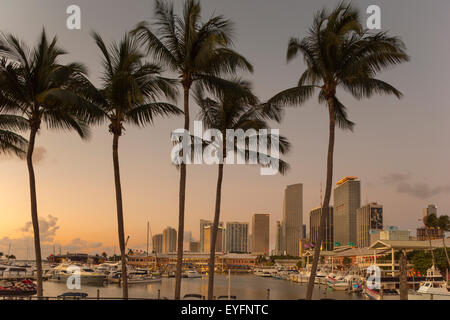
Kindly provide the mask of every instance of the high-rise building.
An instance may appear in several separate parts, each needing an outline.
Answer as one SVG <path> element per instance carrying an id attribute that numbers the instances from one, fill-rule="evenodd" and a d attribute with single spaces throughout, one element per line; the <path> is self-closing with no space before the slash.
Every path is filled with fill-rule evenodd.
<path id="1" fill-rule="evenodd" d="M 206 252 L 204 246 L 204 229 L 207 225 L 208 226 L 212 225 L 212 222 L 207 220 L 201 219 L 200 222 L 200 252 Z"/>
<path id="2" fill-rule="evenodd" d="M 163 230 L 163 237 L 162 252 L 165 253 L 169 253 L 176 252 L 177 248 L 177 232 L 174 228 L 168 227 L 167 228 Z"/>
<path id="3" fill-rule="evenodd" d="M 360 182 L 357 177 L 346 177 L 338 181 L 337 186 L 334 190 L 334 207 L 333 217 L 334 227 L 334 240 L 341 245 L 347 245 L 351 244 L 356 245 L 357 240 L 356 223 L 356 211 L 360 206 Z"/>
<path id="4" fill-rule="evenodd" d="M 205 226 L 204 231 L 204 249 L 206 252 L 210 252 L 211 248 L 212 230 L 212 226 Z M 215 252 L 220 252 L 224 251 L 223 244 L 224 231 L 223 227 L 219 226 L 217 232 L 216 243 L 215 248 Z"/>
<path id="5" fill-rule="evenodd" d="M 205 252 L 210 252 L 208 251 L 205 246 L 207 245 L 209 249 L 210 246 L 210 243 L 206 244 L 204 237 L 205 228 L 206 228 L 213 225 L 213 222 L 208 220 L 205 220 L 201 219 L 200 222 L 200 252 L 205 253 Z M 223 222 L 219 222 L 219 227 L 223 228 Z"/>
<path id="6" fill-rule="evenodd" d="M 283 238 L 282 223 L 279 221 L 277 221 L 276 224 L 276 235 L 275 250 L 275 254 L 278 255 L 283 255 Z"/>
<path id="7" fill-rule="evenodd" d="M 369 203 L 360 208 L 357 209 L 357 223 L 356 221 L 357 229 L 357 246 L 361 248 L 369 247 L 371 244 L 371 234 L 372 234 L 371 230 L 383 230 L 383 206 L 376 203 Z"/>
<path id="8" fill-rule="evenodd" d="M 233 222 L 227 222 L 226 227 L 226 251 L 232 253 L 249 253 L 248 246 L 248 235 L 249 223 Z"/>
<path id="9" fill-rule="evenodd" d="M 283 251 L 285 251 L 287 255 L 298 256 L 299 252 L 299 242 L 303 237 L 303 184 L 294 184 L 286 187 L 284 194 L 283 205 Z"/>
<path id="10" fill-rule="evenodd" d="M 332 251 L 334 246 L 333 225 L 333 207 L 329 207 L 329 211 L 325 218 L 325 234 L 321 244 L 321 250 L 328 251 Z M 310 240 L 315 246 L 318 242 L 320 226 L 320 221 L 322 210 L 321 206 L 310 211 Z"/>
<path id="11" fill-rule="evenodd" d="M 252 244 L 252 253 L 263 255 L 269 255 L 269 245 L 270 215 L 268 214 L 254 214 L 252 220 L 252 234 L 251 238 Z"/>
<path id="12" fill-rule="evenodd" d="M 427 241 L 430 240 L 441 239 L 445 236 L 442 230 L 437 228 L 431 228 L 419 227 L 421 228 L 417 228 L 416 232 L 417 240 Z M 425 219 L 428 215 L 433 214 L 437 216 L 437 207 L 433 204 L 431 204 L 427 206 L 429 207 L 423 209 L 423 218 L 425 222 Z"/>
<path id="13" fill-rule="evenodd" d="M 163 252 L 163 235 L 161 234 L 157 234 L 152 237 L 152 244 L 153 252 L 158 254 Z"/>

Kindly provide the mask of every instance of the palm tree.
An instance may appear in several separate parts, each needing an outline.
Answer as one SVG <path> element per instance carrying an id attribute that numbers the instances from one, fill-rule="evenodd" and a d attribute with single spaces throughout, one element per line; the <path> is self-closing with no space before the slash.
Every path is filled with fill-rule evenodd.
<path id="1" fill-rule="evenodd" d="M 445 244 L 446 235 L 445 237 L 446 232 L 450 232 L 450 219 L 448 215 L 441 215 L 437 220 L 437 221 L 436 225 L 439 230 L 441 230 L 442 234 L 443 246 L 449 268 L 450 268 L 450 261 L 449 256 L 447 251 L 446 242 Z"/>
<path id="2" fill-rule="evenodd" d="M 13 154 L 19 157 L 23 158 L 26 153 L 25 151 L 27 147 L 28 141 L 15 131 L 23 131 L 27 129 L 27 124 L 26 119 L 20 116 L 12 114 L 4 114 L 2 111 L 2 102 L 0 102 L 0 153 L 9 154 Z M 0 94 L 0 99 L 2 98 Z"/>
<path id="3" fill-rule="evenodd" d="M 75 130 L 81 138 L 86 139 L 89 133 L 85 117 L 90 112 L 89 104 L 77 94 L 78 89 L 84 85 L 86 71 L 83 65 L 77 63 L 61 64 L 58 59 L 67 52 L 58 47 L 56 36 L 50 43 L 43 29 L 38 45 L 31 50 L 14 35 L 3 35 L 1 53 L 4 59 L 0 69 L 0 93 L 2 106 L 6 112 L 12 111 L 25 118 L 27 123 L 27 128 L 30 132 L 29 141 L 26 156 L 29 175 L 32 223 L 34 232 L 34 242 L 37 273 L 37 294 L 39 298 L 43 295 L 42 278 L 42 261 L 41 254 L 35 176 L 33 165 L 33 153 L 37 135 L 44 123 L 48 129 L 61 130 Z"/>
<path id="4" fill-rule="evenodd" d="M 213 297 L 215 264 L 215 252 L 220 214 L 224 165 L 225 158 L 230 155 L 228 149 L 230 145 L 234 148 L 230 151 L 243 155 L 246 159 L 253 158 L 267 157 L 270 162 L 266 162 L 265 165 L 273 164 L 274 159 L 279 165 L 279 172 L 284 173 L 287 169 L 287 164 L 283 161 L 277 158 L 273 158 L 269 154 L 275 143 L 279 145 L 280 153 L 285 154 L 289 149 L 289 144 L 286 138 L 266 133 L 257 133 L 257 130 L 268 130 L 268 125 L 264 119 L 269 117 L 263 105 L 258 105 L 258 100 L 251 92 L 249 84 L 247 82 L 239 80 L 235 83 L 243 88 L 237 92 L 233 90 L 226 90 L 221 94 L 217 95 L 216 100 L 205 97 L 204 92 L 200 86 L 196 86 L 195 91 L 195 97 L 196 103 L 201 107 L 200 116 L 205 126 L 210 129 L 215 129 L 219 134 L 218 141 L 214 140 L 206 144 L 213 146 L 219 160 L 214 219 L 212 229 L 209 263 L 208 299 L 212 301 Z M 260 139 L 262 138 L 268 141 L 269 147 L 266 153 L 261 153 L 253 147 L 249 143 L 241 144 L 235 139 L 235 135 L 230 135 L 229 129 L 236 131 L 256 130 L 249 137 L 250 142 L 253 138 Z"/>
<path id="5" fill-rule="evenodd" d="M 349 4 L 342 3 L 330 13 L 325 8 L 317 14 L 307 36 L 301 40 L 294 38 L 290 39 L 287 52 L 287 61 L 291 61 L 301 52 L 307 68 L 300 77 L 298 85 L 279 93 L 269 100 L 270 104 L 281 106 L 304 104 L 318 90 L 318 101 L 328 107 L 329 119 L 329 142 L 328 147 L 326 189 L 323 204 L 322 213 L 328 212 L 331 193 L 333 174 L 333 161 L 335 134 L 335 126 L 345 130 L 352 130 L 355 124 L 348 119 L 346 106 L 336 97 L 337 89 L 342 88 L 358 100 L 370 97 L 375 94 L 395 95 L 398 99 L 403 95 L 390 84 L 375 78 L 376 74 L 383 69 L 409 60 L 403 42 L 398 38 L 388 36 L 386 32 L 374 33 L 363 29 L 359 16 L 359 11 L 355 9 Z M 311 300 L 324 231 L 326 214 L 322 214 L 320 221 L 320 230 L 317 242 L 306 298 Z"/>
<path id="6" fill-rule="evenodd" d="M 184 100 L 184 130 L 189 131 L 190 123 L 189 100 L 191 87 L 194 82 L 198 82 L 210 90 L 216 91 L 222 88 L 234 85 L 221 77 L 226 74 L 233 74 L 240 69 L 252 71 L 252 66 L 246 59 L 231 49 L 232 43 L 231 37 L 232 31 L 232 23 L 220 15 L 211 17 L 206 23 L 201 23 L 201 8 L 199 0 L 185 0 L 183 15 L 179 16 L 174 13 L 173 5 L 160 0 L 155 1 L 155 16 L 156 20 L 153 31 L 146 22 L 141 22 L 133 32 L 139 35 L 139 38 L 145 42 L 149 51 L 165 66 L 177 74 L 183 88 Z M 180 166 L 179 211 L 175 297 L 176 301 L 180 299 L 183 249 L 186 176 L 186 163 L 182 162 Z"/>
<path id="7" fill-rule="evenodd" d="M 175 88 L 175 81 L 160 76 L 162 69 L 159 65 L 143 61 L 144 55 L 139 48 L 139 42 L 135 36 L 126 34 L 119 43 L 114 42 L 108 47 L 98 33 L 92 33 L 95 41 L 102 54 L 104 70 L 101 89 L 97 89 L 91 86 L 82 93 L 99 108 L 97 122 L 107 121 L 109 125 L 109 131 L 113 136 L 113 161 L 116 197 L 119 245 L 121 253 L 122 271 L 123 298 L 128 300 L 128 289 L 126 255 L 126 247 L 124 227 L 122 196 L 118 150 L 119 140 L 125 130 L 124 125 L 127 124 L 142 127 L 153 124 L 155 117 L 162 116 L 181 115 L 182 111 L 172 104 L 156 101 L 162 95 L 172 100 L 176 98 L 177 92 Z"/>
<path id="8" fill-rule="evenodd" d="M 426 234 L 428 238 L 430 247 L 430 249 L 432 256 L 432 260 L 433 266 L 436 265 L 435 255 L 434 254 L 434 250 L 432 246 L 432 241 L 430 231 L 432 230 L 436 230 L 437 228 L 438 219 L 436 213 L 432 213 L 425 216 L 424 215 L 423 221 L 425 228 Z"/>

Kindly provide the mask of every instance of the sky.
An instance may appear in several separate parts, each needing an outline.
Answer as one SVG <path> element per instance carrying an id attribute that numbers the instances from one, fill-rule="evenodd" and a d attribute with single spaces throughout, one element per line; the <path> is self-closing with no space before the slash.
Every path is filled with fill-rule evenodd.
<path id="1" fill-rule="evenodd" d="M 374 4 L 380 6 L 382 29 L 403 38 L 412 61 L 382 73 L 379 77 L 397 87 L 405 96 L 400 100 L 390 97 L 375 97 L 360 102 L 338 90 L 338 95 L 348 109 L 350 118 L 357 124 L 353 133 L 339 131 L 336 136 L 335 152 L 334 183 L 344 176 L 358 176 L 362 185 L 362 202 L 377 202 L 384 205 L 384 223 L 413 231 L 419 226 L 423 208 L 432 203 L 437 205 L 439 214 L 450 214 L 450 150 L 448 146 L 450 111 L 447 95 L 448 87 L 450 40 L 446 35 L 450 29 L 450 2 L 446 0 L 399 0 L 393 1 L 353 1 L 361 10 L 363 19 L 367 19 L 366 8 Z M 118 251 L 117 228 L 112 161 L 112 138 L 105 125 L 92 129 L 92 138 L 85 143 L 73 133 L 42 131 L 38 137 L 35 160 L 38 202 L 44 257 L 55 250 L 97 253 Z M 224 175 L 221 220 L 249 222 L 254 213 L 270 213 L 272 249 L 274 245 L 275 222 L 282 219 L 282 199 L 285 185 L 300 183 L 304 185 L 303 222 L 308 224 L 310 209 L 319 206 L 321 182 L 325 186 L 326 155 L 328 140 L 328 118 L 326 108 L 312 99 L 300 107 L 286 109 L 282 124 L 273 124 L 292 144 L 292 151 L 284 158 L 292 168 L 285 176 L 261 176 L 256 166 L 226 166 Z M 30 45 L 35 45 L 43 26 L 49 35 L 58 35 L 59 45 L 69 52 L 62 62 L 80 61 L 88 67 L 90 79 L 98 86 L 101 73 L 100 54 L 90 35 L 92 30 L 99 32 L 106 41 L 118 40 L 141 20 L 152 21 L 153 1 L 149 0 L 39 0 L 4 0 L 0 14 L 0 31 L 14 33 Z M 315 13 L 323 7 L 333 8 L 339 1 L 323 0 L 305 1 L 293 0 L 266 1 L 256 0 L 201 0 L 204 20 L 214 14 L 222 14 L 235 23 L 234 48 L 253 63 L 255 73 L 241 75 L 251 81 L 256 94 L 264 101 L 284 89 L 294 86 L 305 67 L 301 58 L 286 64 L 286 51 L 289 37 L 305 37 Z M 146 224 L 150 222 L 152 234 L 160 233 L 167 226 L 178 227 L 178 193 L 179 173 L 170 161 L 170 132 L 183 126 L 183 118 L 157 119 L 154 126 L 142 129 L 128 128 L 119 145 L 126 233 L 130 236 L 128 247 L 142 249 L 146 247 Z M 0 252 L 10 252 L 20 258 L 33 257 L 33 247 L 29 197 L 28 175 L 25 162 L 15 158 L 0 156 Z M 213 219 L 217 170 L 216 166 L 198 165 L 187 167 L 186 231 L 191 231 L 194 239 L 199 239 L 199 219 Z M 66 9 L 71 3 L 81 7 L 81 30 L 67 30 L 66 25 Z M 182 1 L 174 1 L 176 9 L 179 13 Z M 193 105 L 192 118 L 196 118 L 198 108 Z"/>

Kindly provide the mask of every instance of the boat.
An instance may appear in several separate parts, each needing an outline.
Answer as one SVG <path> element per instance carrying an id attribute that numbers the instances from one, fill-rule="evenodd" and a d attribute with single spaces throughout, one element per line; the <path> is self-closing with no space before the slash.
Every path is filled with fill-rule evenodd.
<path id="1" fill-rule="evenodd" d="M 92 268 L 80 266 L 78 266 L 80 270 L 79 272 L 80 280 L 81 284 L 88 285 L 93 285 L 102 286 L 106 279 L 106 275 L 102 273 L 96 272 Z M 50 271 L 49 274 L 50 278 L 49 279 L 50 281 L 61 282 L 67 282 L 68 278 L 76 274 L 67 269 L 72 266 L 68 264 L 61 264 Z"/>
<path id="2" fill-rule="evenodd" d="M 201 278 L 202 276 L 202 274 L 194 270 L 188 270 L 183 273 L 183 275 L 187 278 Z"/>
<path id="3" fill-rule="evenodd" d="M 351 274 L 346 276 L 339 280 L 337 278 L 336 281 L 328 285 L 334 290 L 339 291 L 343 291 L 356 292 L 361 290 L 362 286 L 361 287 L 362 282 L 361 278 L 359 276 Z"/>
<path id="4" fill-rule="evenodd" d="M 23 279 L 32 278 L 33 276 L 33 272 L 30 268 L 14 266 L 6 265 L 0 265 L 0 279 Z"/>
<path id="5" fill-rule="evenodd" d="M 13 281 L 0 280 L 0 296 L 5 297 L 29 296 L 37 294 L 37 286 L 31 280 L 25 279 L 19 281 L 11 282 Z"/>
<path id="6" fill-rule="evenodd" d="M 363 292 L 366 298 L 366 299 L 373 300 L 399 300 L 400 298 L 399 294 L 397 290 L 389 289 L 386 290 L 372 289 L 365 287 Z"/>
<path id="7" fill-rule="evenodd" d="M 408 293 L 408 300 L 450 300 L 450 292 L 448 289 L 446 281 L 442 279 L 442 277 L 439 271 L 433 266 L 427 270 L 427 274 L 426 281 L 422 282 L 418 290 L 417 291 L 411 290 Z"/>

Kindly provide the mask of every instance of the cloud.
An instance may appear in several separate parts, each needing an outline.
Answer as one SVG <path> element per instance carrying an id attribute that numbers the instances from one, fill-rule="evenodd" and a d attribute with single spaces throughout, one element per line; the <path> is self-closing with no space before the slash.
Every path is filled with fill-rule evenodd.
<path id="1" fill-rule="evenodd" d="M 46 158 L 47 154 L 47 150 L 43 147 L 37 147 L 34 149 L 33 156 L 33 162 L 36 163 L 42 162 Z"/>
<path id="2" fill-rule="evenodd" d="M 442 194 L 450 193 L 450 185 L 436 186 L 431 186 L 424 182 L 414 182 L 411 173 L 392 173 L 382 178 L 383 182 L 386 184 L 395 186 L 397 192 L 404 194 L 423 200 Z"/>
<path id="3" fill-rule="evenodd" d="M 41 242 L 53 242 L 56 234 L 56 231 L 60 228 L 57 224 L 58 218 L 55 217 L 51 215 L 48 215 L 48 217 L 39 219 L 39 226 L 40 236 Z M 31 221 L 30 221 L 25 224 L 25 225 L 20 231 L 27 233 L 33 236 L 33 226 Z"/>

